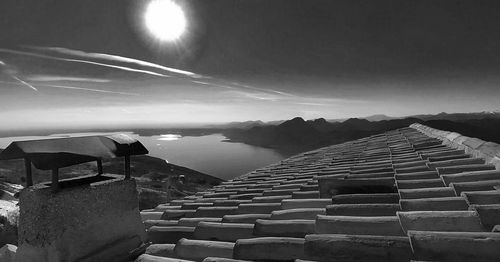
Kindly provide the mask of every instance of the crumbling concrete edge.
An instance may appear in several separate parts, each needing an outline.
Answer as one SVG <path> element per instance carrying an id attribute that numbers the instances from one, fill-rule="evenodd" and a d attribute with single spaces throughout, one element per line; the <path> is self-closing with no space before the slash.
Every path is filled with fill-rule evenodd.
<path id="1" fill-rule="evenodd" d="M 430 137 L 436 138 L 444 142 L 442 143 L 453 148 L 464 150 L 467 153 L 475 157 L 479 157 L 485 159 L 486 162 L 495 166 L 497 170 L 500 170 L 500 144 L 492 142 L 483 141 L 483 140 L 462 135 L 458 133 L 454 132 L 440 130 L 423 125 L 418 123 L 415 123 L 409 126 L 415 129 L 424 134 Z"/>

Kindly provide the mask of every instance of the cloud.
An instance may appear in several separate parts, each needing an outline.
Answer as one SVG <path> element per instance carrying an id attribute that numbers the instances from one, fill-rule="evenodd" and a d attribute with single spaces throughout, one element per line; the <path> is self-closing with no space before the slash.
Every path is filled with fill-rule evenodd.
<path id="1" fill-rule="evenodd" d="M 127 71 L 145 74 L 157 76 L 162 77 L 170 77 L 170 76 L 151 71 L 132 68 L 130 67 L 121 66 L 110 64 L 96 62 L 92 61 L 77 59 L 64 58 L 60 57 L 41 54 L 31 52 L 21 51 L 9 49 L 0 48 L 0 52 L 20 55 L 24 55 L 34 57 L 54 60 L 61 61 L 71 62 L 82 63 L 107 67 Z"/>
<path id="2" fill-rule="evenodd" d="M 32 75 L 25 78 L 25 79 L 30 81 L 45 82 L 69 81 L 80 82 L 87 82 L 106 83 L 111 82 L 111 80 L 105 79 L 94 78 L 78 77 L 65 76 L 53 75 Z"/>
<path id="3" fill-rule="evenodd" d="M 16 80 L 23 85 L 28 87 L 33 90 L 38 92 L 38 89 L 33 86 L 30 84 L 20 79 L 16 76 L 12 75 L 10 75 L 12 78 Z"/>
<path id="4" fill-rule="evenodd" d="M 63 89 L 76 90 L 93 92 L 102 93 L 113 94 L 131 96 L 140 96 L 140 94 L 136 93 L 124 92 L 105 90 L 99 89 L 87 88 L 71 86 L 63 85 L 41 84 L 37 84 L 38 87 L 45 87 Z M 18 85 L 24 85 L 29 87 L 35 91 L 39 91 L 39 90 L 28 83 L 14 76 L 12 77 L 18 81 L 19 82 L 12 82 L 0 81 L 0 83 L 4 83 Z"/>
<path id="5" fill-rule="evenodd" d="M 42 51 L 49 51 L 61 54 L 69 55 L 83 58 L 94 59 L 99 59 L 117 62 L 121 62 L 135 64 L 140 66 L 149 67 L 162 70 L 170 73 L 174 73 L 197 78 L 202 76 L 192 72 L 164 66 L 157 64 L 137 59 L 115 55 L 100 53 L 94 53 L 60 47 L 47 47 L 31 46 L 27 46 L 27 48 Z"/>
<path id="6" fill-rule="evenodd" d="M 191 82 L 196 84 L 210 86 L 223 89 L 238 90 L 245 92 L 244 90 L 251 90 L 248 96 L 255 96 L 254 99 L 265 100 L 273 100 L 266 97 L 272 95 L 276 95 L 282 97 L 297 97 L 292 94 L 276 90 L 264 88 L 259 88 L 236 82 L 231 82 L 224 80 L 202 75 L 187 71 L 163 66 L 149 62 L 132 58 L 113 55 L 100 53 L 91 53 L 78 50 L 74 50 L 60 47 L 37 47 L 30 46 L 29 49 L 35 51 L 25 51 L 0 48 L 0 52 L 11 54 L 29 56 L 44 59 L 48 59 L 67 62 L 81 63 L 111 68 L 161 77 L 174 77 L 173 73 L 192 79 Z M 68 76 L 40 76 L 30 76 L 31 81 L 76 81 L 105 82 L 91 78 L 79 78 Z M 47 52 L 55 53 L 67 56 L 73 56 L 77 58 L 64 57 L 53 55 Z M 144 69 L 144 67 L 148 67 L 156 71 Z M 100 61 L 94 61 L 91 59 L 97 59 Z M 135 68 L 140 65 L 142 68 Z M 205 80 L 195 80 L 200 78 Z M 109 62 L 101 62 L 104 60 Z M 121 63 L 119 64 L 111 64 L 113 63 Z"/>

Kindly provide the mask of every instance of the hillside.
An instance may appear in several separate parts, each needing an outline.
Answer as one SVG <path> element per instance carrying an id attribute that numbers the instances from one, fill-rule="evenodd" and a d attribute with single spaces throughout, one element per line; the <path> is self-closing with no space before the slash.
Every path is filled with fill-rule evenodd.
<path id="1" fill-rule="evenodd" d="M 322 118 L 306 121 L 299 117 L 289 120 L 277 125 L 257 126 L 248 129 L 238 128 L 227 129 L 222 131 L 224 135 L 234 142 L 241 142 L 253 145 L 272 148 L 289 155 L 329 145 L 356 139 L 391 130 L 405 127 L 413 123 L 422 123 L 428 126 L 444 130 L 452 131 L 494 142 L 500 142 L 500 135 L 497 130 L 500 125 L 500 119 L 496 113 L 472 113 L 470 114 L 442 114 L 431 117 L 426 117 L 432 119 L 425 121 L 421 119 L 412 117 L 408 118 L 377 121 L 370 121 L 366 119 L 351 118 L 342 122 L 331 122 Z M 439 116 L 446 118 L 461 119 L 454 121 L 443 119 L 439 119 Z M 459 117 L 463 115 L 463 119 Z"/>
<path id="2" fill-rule="evenodd" d="M 180 198 L 195 192 L 204 190 L 222 182 L 223 180 L 191 169 L 166 162 L 162 159 L 149 156 L 131 156 L 131 175 L 136 179 L 140 196 L 140 208 L 145 209 L 153 207 L 160 203 L 167 201 L 167 195 L 165 192 L 166 181 L 170 178 L 174 181 L 182 174 L 186 179 L 184 184 L 173 183 L 172 199 Z M 24 184 L 25 180 L 24 173 L 24 162 L 21 160 L 10 160 L 8 161 L 0 161 L 0 181 L 16 184 Z M 60 169 L 60 179 L 70 178 L 83 175 L 94 174 L 98 171 L 95 163 L 85 163 L 78 165 L 72 166 Z M 105 173 L 123 174 L 123 160 L 118 158 L 103 162 L 103 168 Z M 34 183 L 38 183 L 50 181 L 51 175 L 49 171 L 45 171 L 33 169 L 33 175 Z"/>
<path id="3" fill-rule="evenodd" d="M 285 154 L 293 154 L 312 149 L 328 145 L 340 143 L 347 141 L 398 128 L 404 127 L 416 122 L 422 122 L 421 120 L 412 118 L 388 120 L 373 122 L 363 119 L 352 118 L 342 122 L 329 122 L 323 118 L 305 121 L 304 119 L 299 117 L 286 121 L 278 125 L 260 126 L 253 127 L 249 129 L 230 129 L 222 131 L 224 135 L 234 142 L 240 142 L 257 146 L 273 148 Z"/>

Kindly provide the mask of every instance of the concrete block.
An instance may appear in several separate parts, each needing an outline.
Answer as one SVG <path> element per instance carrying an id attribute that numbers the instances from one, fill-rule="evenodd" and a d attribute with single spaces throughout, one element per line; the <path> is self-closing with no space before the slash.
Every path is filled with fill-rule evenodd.
<path id="1" fill-rule="evenodd" d="M 253 235 L 260 237 L 290 237 L 301 238 L 305 237 L 305 235 L 314 233 L 315 224 L 315 220 L 303 220 L 299 219 L 295 220 L 266 220 L 258 219 L 255 223 L 254 231 Z"/>
<path id="2" fill-rule="evenodd" d="M 413 211 L 411 212 L 398 212 L 397 215 L 400 221 L 402 227 L 405 232 L 412 230 L 421 231 L 449 231 L 472 232 L 481 232 L 486 230 L 481 224 L 481 222 L 477 213 L 472 211 Z"/>
<path id="3" fill-rule="evenodd" d="M 288 261 L 298 259 L 306 259 L 304 252 L 304 239 L 302 238 L 269 237 L 260 237 L 262 238 L 244 239 L 238 240 L 235 245 L 233 255 L 235 259 L 254 260 Z"/>
<path id="4" fill-rule="evenodd" d="M 482 262 L 491 261 L 497 261 L 500 256 L 500 234 L 487 232 L 478 233 L 474 232 L 440 232 L 418 231 L 409 231 L 408 233 L 413 252 L 418 260 L 433 261 L 478 261 Z"/>
<path id="5" fill-rule="evenodd" d="M 269 219 L 276 220 L 283 220 L 298 219 L 315 220 L 317 215 L 323 215 L 327 214 L 325 208 L 300 208 L 296 209 L 292 209 L 282 210 L 273 211 L 271 214 L 271 218 Z"/>
<path id="6" fill-rule="evenodd" d="M 323 262 L 338 261 L 392 261 L 397 262 L 404 261 L 408 261 L 412 259 L 412 251 L 407 237 L 387 236 L 357 235 L 329 234 L 322 234 L 318 235 L 306 235 L 304 248 L 305 254 L 314 260 Z"/>
<path id="7" fill-rule="evenodd" d="M 316 221 L 315 234 L 335 234 L 358 235 L 375 235 L 398 236 L 404 236 L 405 234 L 402 229 L 399 220 L 396 216 L 369 217 L 361 216 L 328 216 L 318 215 Z"/>
<path id="8" fill-rule="evenodd" d="M 239 239 L 252 238 L 253 236 L 254 225 L 245 223 L 227 223 L 205 222 L 200 222 L 195 229 L 194 234 L 195 239 L 205 240 L 226 241 L 234 242 Z"/>
<path id="9" fill-rule="evenodd" d="M 233 258 L 233 253 L 234 243 L 227 242 L 199 240 L 181 239 L 177 243 L 174 249 L 176 256 L 180 258 L 189 260 L 200 261 L 208 257 Z"/>

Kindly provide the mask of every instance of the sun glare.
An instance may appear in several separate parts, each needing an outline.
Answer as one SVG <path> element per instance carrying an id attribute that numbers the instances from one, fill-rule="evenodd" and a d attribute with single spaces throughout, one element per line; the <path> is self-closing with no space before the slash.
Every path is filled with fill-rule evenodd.
<path id="1" fill-rule="evenodd" d="M 171 0 L 152 0 L 148 5 L 144 14 L 145 24 L 148 30 L 157 38 L 162 41 L 174 41 L 181 37 L 185 30 L 187 24 L 185 15 L 181 7 Z"/>

